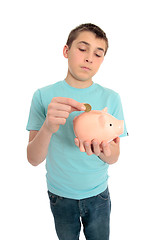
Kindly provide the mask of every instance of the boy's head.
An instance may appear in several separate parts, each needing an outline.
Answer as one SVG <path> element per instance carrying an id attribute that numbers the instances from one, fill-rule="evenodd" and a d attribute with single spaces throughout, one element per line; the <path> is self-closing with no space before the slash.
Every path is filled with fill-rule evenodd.
<path id="1" fill-rule="evenodd" d="M 82 24 L 70 32 L 66 45 L 64 46 L 63 53 L 64 57 L 68 59 L 68 73 L 66 79 L 71 85 L 71 81 L 79 83 L 78 82 L 78 80 L 82 82 L 86 80 L 86 84 L 91 83 L 92 83 L 92 78 L 97 72 L 104 59 L 104 57 L 107 51 L 108 47 L 108 41 L 105 33 L 100 28 L 95 25 L 91 24 Z"/>
<path id="2" fill-rule="evenodd" d="M 95 25 L 90 23 L 86 23 L 88 24 L 82 24 L 77 27 L 71 31 L 68 37 L 66 44 L 69 48 L 70 49 L 74 40 L 77 38 L 80 33 L 85 31 L 93 33 L 96 37 L 97 38 L 102 39 L 104 40 L 106 45 L 105 49 L 105 53 L 104 54 L 105 56 L 108 49 L 108 40 L 106 34 L 102 29 Z"/>

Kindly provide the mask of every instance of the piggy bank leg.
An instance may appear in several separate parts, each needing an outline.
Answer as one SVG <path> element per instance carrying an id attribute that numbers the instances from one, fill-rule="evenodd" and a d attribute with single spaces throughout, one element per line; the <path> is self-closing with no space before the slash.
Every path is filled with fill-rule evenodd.
<path id="1" fill-rule="evenodd" d="M 80 141 L 80 150 L 81 152 L 85 152 L 85 147 L 84 149 L 83 143 L 84 142 Z"/>

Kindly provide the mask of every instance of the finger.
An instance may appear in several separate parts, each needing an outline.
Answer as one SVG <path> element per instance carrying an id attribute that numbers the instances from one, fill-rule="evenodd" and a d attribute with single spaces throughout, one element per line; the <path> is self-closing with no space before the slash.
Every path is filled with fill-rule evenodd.
<path id="1" fill-rule="evenodd" d="M 102 145 L 102 151 L 104 155 L 108 157 L 109 155 L 110 157 L 111 153 L 110 144 L 105 141 L 103 141 L 101 145 Z"/>
<path id="2" fill-rule="evenodd" d="M 47 115 L 49 116 L 50 115 L 54 117 L 65 118 L 66 120 L 69 116 L 69 112 L 67 111 L 63 111 L 55 110 L 51 109 L 53 110 L 48 111 Z"/>
<path id="3" fill-rule="evenodd" d="M 93 147 L 93 151 L 95 155 L 99 156 L 101 152 L 100 150 L 100 146 L 98 140 L 97 139 L 93 139 L 92 143 Z"/>
<path id="4" fill-rule="evenodd" d="M 79 146 L 79 142 L 78 138 L 73 139 L 75 140 L 75 144 L 78 148 Z"/>
<path id="5" fill-rule="evenodd" d="M 53 125 L 64 125 L 66 123 L 66 119 L 64 118 L 56 118 L 51 116 L 47 119 L 49 119 L 49 122 Z"/>
<path id="6" fill-rule="evenodd" d="M 91 143 L 87 141 L 85 141 L 84 144 L 85 151 L 87 154 L 88 155 L 92 155 L 93 153 L 91 147 Z"/>
<path id="7" fill-rule="evenodd" d="M 85 149 L 82 143 L 83 142 L 80 142 L 78 138 L 73 139 L 75 140 L 75 145 L 79 148 L 81 152 L 85 152 Z"/>
<path id="8" fill-rule="evenodd" d="M 83 103 L 81 103 L 71 98 L 60 97 L 56 97 L 52 99 L 52 102 L 55 102 L 71 106 L 71 111 L 69 112 L 76 111 L 84 111 L 86 108 Z"/>
<path id="9" fill-rule="evenodd" d="M 59 102 L 52 101 L 48 106 L 48 112 L 53 111 L 65 111 L 69 113 L 73 112 L 72 111 L 72 107 L 68 105 L 61 103 L 57 103 Z"/>

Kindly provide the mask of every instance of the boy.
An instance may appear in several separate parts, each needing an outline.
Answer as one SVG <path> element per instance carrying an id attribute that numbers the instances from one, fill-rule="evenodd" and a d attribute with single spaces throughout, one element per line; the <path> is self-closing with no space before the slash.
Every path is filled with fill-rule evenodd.
<path id="1" fill-rule="evenodd" d="M 108 41 L 105 33 L 98 26 L 91 24 L 82 24 L 70 32 L 66 45 L 63 50 L 64 57 L 68 59 L 68 72 L 65 80 L 60 81 L 36 91 L 33 96 L 27 128 L 30 132 L 29 139 L 29 143 L 27 147 L 27 156 L 28 160 L 32 165 L 37 166 L 46 159 L 47 183 L 51 209 L 54 217 L 55 227 L 59 240 L 78 240 L 82 222 L 86 239 L 105 240 L 109 240 L 109 227 L 111 204 L 107 182 L 108 177 L 107 172 L 109 165 L 115 163 L 118 159 L 120 138 L 116 138 L 111 143 L 103 142 L 100 147 L 97 138 L 90 142 L 87 139 L 84 143 L 85 152 L 79 151 L 79 140 L 74 136 L 73 127 L 73 121 L 74 117 L 80 114 L 80 111 L 84 111 L 85 107 L 83 103 L 89 103 L 93 110 L 101 110 L 108 106 L 108 112 L 121 120 L 124 120 L 122 107 L 119 95 L 113 91 L 96 84 L 92 81 L 92 77 L 95 75 L 103 61 L 108 48 Z M 122 136 L 127 136 L 126 127 Z"/>

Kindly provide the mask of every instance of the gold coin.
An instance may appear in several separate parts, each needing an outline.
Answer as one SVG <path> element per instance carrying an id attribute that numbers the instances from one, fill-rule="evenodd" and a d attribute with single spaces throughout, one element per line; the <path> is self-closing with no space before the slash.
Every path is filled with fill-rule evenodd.
<path id="1" fill-rule="evenodd" d="M 84 104 L 86 108 L 85 112 L 87 112 L 91 111 L 92 108 L 90 104 L 84 103 L 86 104 Z"/>

